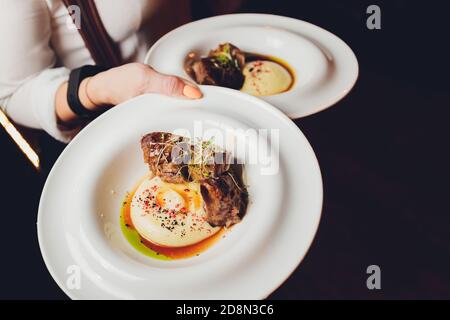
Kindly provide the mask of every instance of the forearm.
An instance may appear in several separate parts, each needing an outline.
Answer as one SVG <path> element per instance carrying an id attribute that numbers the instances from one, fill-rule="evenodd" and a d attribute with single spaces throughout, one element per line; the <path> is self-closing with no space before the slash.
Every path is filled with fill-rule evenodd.
<path id="1" fill-rule="evenodd" d="M 182 97 L 192 99 L 200 98 L 202 95 L 198 87 L 178 77 L 161 74 L 146 65 L 137 63 L 131 63 L 96 74 L 95 76 L 84 79 L 80 84 L 78 93 L 81 104 L 86 108 L 93 111 L 97 111 L 102 108 L 119 104 L 141 94 L 148 93 L 158 93 L 178 97 Z M 65 124 L 69 126 L 77 122 L 77 116 L 71 109 L 68 104 L 67 97 L 68 83 L 64 82 L 58 89 L 55 96 L 55 109 L 57 117 L 60 123 Z"/>
<path id="2" fill-rule="evenodd" d="M 11 120 L 18 124 L 25 126 L 44 130 L 56 139 L 65 142 L 69 142 L 74 133 L 66 128 L 62 130 L 57 124 L 55 101 L 56 93 L 63 83 L 66 82 L 69 76 L 69 70 L 62 68 L 57 68 L 53 69 L 47 69 L 23 82 L 19 87 L 10 90 L 15 90 L 2 101 L 2 107 Z"/>

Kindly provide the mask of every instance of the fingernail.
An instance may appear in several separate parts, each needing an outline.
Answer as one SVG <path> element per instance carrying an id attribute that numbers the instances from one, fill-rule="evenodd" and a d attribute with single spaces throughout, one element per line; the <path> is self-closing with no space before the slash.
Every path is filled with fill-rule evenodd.
<path id="1" fill-rule="evenodd" d="M 201 92 L 198 88 L 190 85 L 185 85 L 183 89 L 183 95 L 191 99 L 197 99 L 202 97 L 202 93 Z"/>

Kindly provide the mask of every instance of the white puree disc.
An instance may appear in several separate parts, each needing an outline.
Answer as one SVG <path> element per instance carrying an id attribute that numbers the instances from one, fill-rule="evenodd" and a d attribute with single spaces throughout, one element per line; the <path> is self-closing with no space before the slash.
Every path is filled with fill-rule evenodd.
<path id="1" fill-rule="evenodd" d="M 204 209 L 202 197 L 200 191 L 200 185 L 196 183 L 175 184 L 163 182 L 159 177 L 145 179 L 138 188 L 135 193 L 132 200 L 130 213 L 132 222 L 135 228 L 142 237 L 151 242 L 162 246 L 173 247 L 181 247 L 194 244 L 207 238 L 219 231 L 221 227 L 212 227 L 206 220 L 206 213 Z"/>

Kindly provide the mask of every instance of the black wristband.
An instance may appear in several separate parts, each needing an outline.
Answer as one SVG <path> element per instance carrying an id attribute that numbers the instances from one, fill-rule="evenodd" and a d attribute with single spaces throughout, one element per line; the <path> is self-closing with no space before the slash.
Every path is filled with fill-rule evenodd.
<path id="1" fill-rule="evenodd" d="M 85 78 L 93 76 L 99 73 L 107 70 L 108 68 L 100 66 L 86 65 L 79 68 L 72 70 L 69 77 L 67 95 L 67 101 L 70 108 L 75 114 L 81 118 L 89 118 L 95 115 L 97 113 L 84 107 L 79 98 L 79 87 L 81 83 Z"/>

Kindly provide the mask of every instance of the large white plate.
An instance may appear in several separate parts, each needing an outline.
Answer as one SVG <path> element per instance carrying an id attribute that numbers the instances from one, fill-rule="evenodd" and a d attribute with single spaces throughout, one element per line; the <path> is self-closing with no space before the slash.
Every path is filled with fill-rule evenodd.
<path id="1" fill-rule="evenodd" d="M 156 95 L 143 95 L 116 107 L 102 115 L 85 128 L 66 148 L 50 172 L 41 197 L 37 222 L 39 243 L 44 260 L 52 276 L 68 296 L 78 299 L 257 299 L 266 297 L 282 283 L 299 264 L 309 248 L 319 223 L 322 204 L 322 184 L 320 170 L 312 148 L 300 130 L 281 112 L 263 101 L 236 91 L 217 87 L 202 87 L 204 98 L 199 100 L 185 100 Z M 251 161 L 246 166 L 250 198 L 249 208 L 242 222 L 233 227 L 227 235 L 205 253 L 193 258 L 174 261 L 161 261 L 144 256 L 131 247 L 122 234 L 119 223 L 119 212 L 124 195 L 147 171 L 139 146 L 141 136 L 149 132 L 159 130 L 171 132 L 183 128 L 196 136 L 201 137 L 199 126 L 205 131 L 227 132 L 232 137 L 239 138 L 256 131 L 256 137 L 262 148 L 255 149 L 256 143 L 247 146 L 253 151 L 264 152 L 268 146 L 279 153 L 272 171 L 263 170 L 270 168 L 270 161 Z M 76 278 L 77 271 L 81 271 L 80 288 Z M 236 156 L 244 158 L 241 152 L 236 152 Z"/>
<path id="2" fill-rule="evenodd" d="M 358 62 L 352 50 L 340 39 L 331 33 L 315 25 L 299 20 L 280 16 L 261 14 L 233 14 L 204 19 L 184 25 L 170 32 L 154 44 L 148 53 L 145 62 L 161 72 L 186 77 L 183 67 L 184 59 L 189 52 L 195 52 L 202 56 L 207 54 L 209 50 L 216 47 L 219 43 L 230 42 L 245 51 L 275 56 L 289 63 L 296 73 L 296 82 L 290 91 L 272 96 L 261 98 L 278 108 L 291 118 L 300 118 L 319 112 L 331 106 L 347 95 L 355 83 L 358 76 Z"/>

